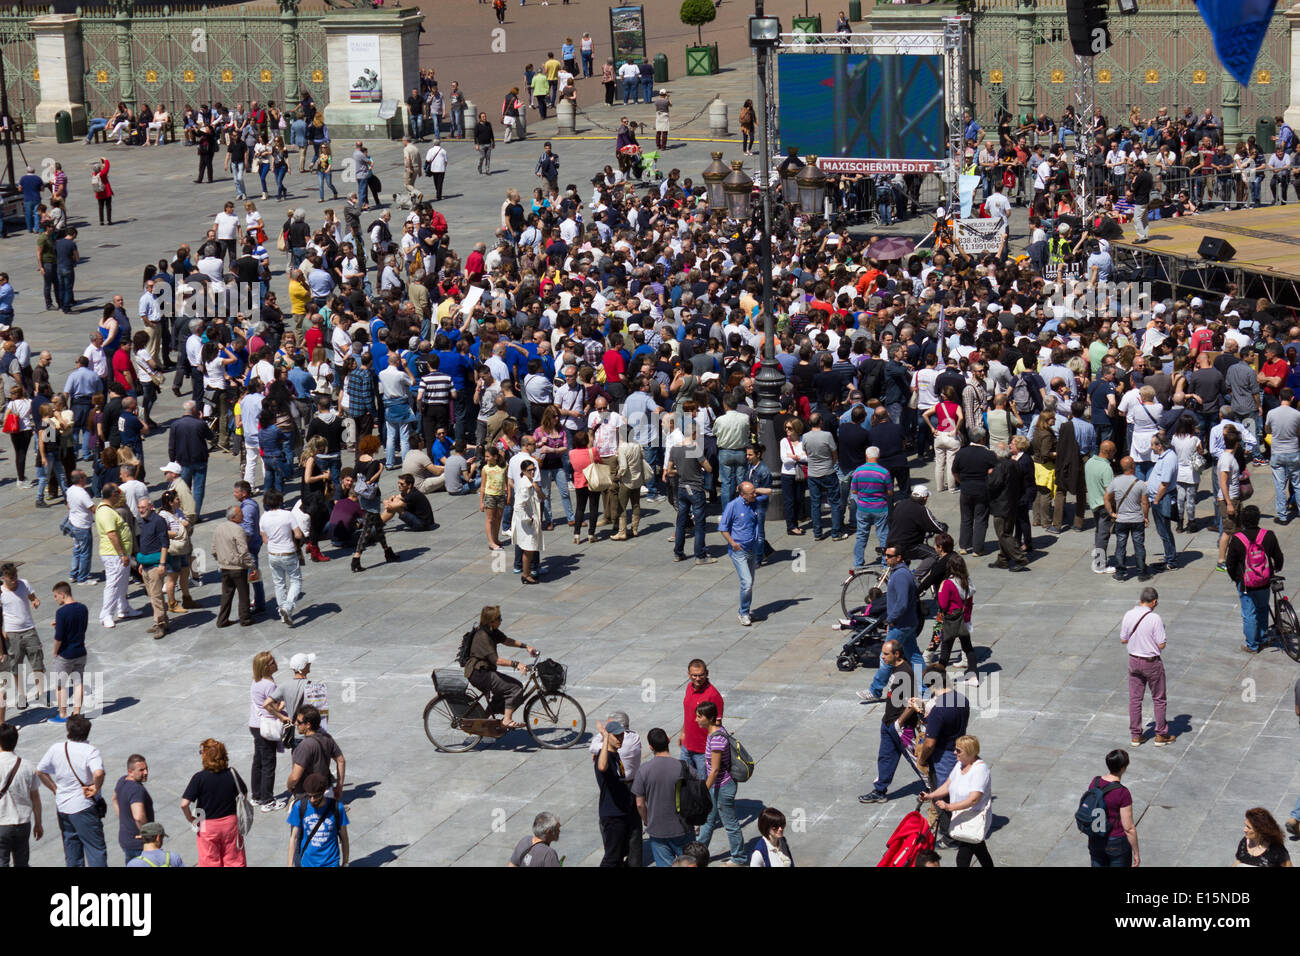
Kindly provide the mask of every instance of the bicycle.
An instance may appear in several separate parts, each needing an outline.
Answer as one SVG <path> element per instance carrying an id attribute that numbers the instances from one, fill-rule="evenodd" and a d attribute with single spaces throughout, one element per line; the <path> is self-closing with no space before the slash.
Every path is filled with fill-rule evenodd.
<path id="1" fill-rule="evenodd" d="M 872 604 L 885 594 L 891 569 L 887 566 L 877 566 L 854 567 L 841 585 L 841 606 L 846 618 L 851 619 L 867 615 Z M 884 548 L 877 548 L 877 553 L 883 553 Z"/>
<path id="2" fill-rule="evenodd" d="M 1300 617 L 1285 593 L 1283 577 L 1273 574 L 1270 586 L 1272 597 L 1270 612 L 1271 624 L 1268 632 L 1275 637 L 1285 653 L 1295 661 L 1300 662 Z"/>
<path id="3" fill-rule="evenodd" d="M 497 739 L 509 731 L 498 718 L 505 708 L 489 708 L 483 694 L 469 683 L 461 671 L 435 670 L 430 674 L 437 695 L 427 703 L 423 713 L 423 722 L 427 738 L 438 750 L 448 753 L 461 753 L 476 748 L 485 737 Z M 586 716 L 580 704 L 572 697 L 563 692 L 566 680 L 565 668 L 553 661 L 526 664 L 523 724 L 537 745 L 546 749 L 566 749 L 575 746 L 585 736 Z"/>

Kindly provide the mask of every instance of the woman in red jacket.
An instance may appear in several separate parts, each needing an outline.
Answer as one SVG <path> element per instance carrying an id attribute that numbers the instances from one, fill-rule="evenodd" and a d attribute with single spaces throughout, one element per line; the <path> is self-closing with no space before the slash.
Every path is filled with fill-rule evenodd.
<path id="1" fill-rule="evenodd" d="M 96 161 L 92 163 L 93 176 L 92 183 L 94 194 L 98 204 L 99 220 L 100 225 L 112 225 L 112 200 L 113 192 L 108 177 L 110 163 L 105 157 L 101 157 Z"/>

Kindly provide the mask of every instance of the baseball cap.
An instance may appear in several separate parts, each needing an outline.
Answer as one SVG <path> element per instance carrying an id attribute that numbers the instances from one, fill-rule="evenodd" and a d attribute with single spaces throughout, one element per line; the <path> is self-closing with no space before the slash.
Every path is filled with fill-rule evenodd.
<path id="1" fill-rule="evenodd" d="M 181 474 L 183 470 L 179 463 L 174 461 L 170 461 L 159 469 L 164 474 L 168 473 Z"/>
<path id="2" fill-rule="evenodd" d="M 605 726 L 605 731 L 612 735 L 618 735 L 626 733 L 626 729 L 620 721 L 616 720 L 610 720 Z"/>
<path id="3" fill-rule="evenodd" d="M 1193 297 L 1189 304 L 1191 308 L 1199 308 L 1203 307 L 1204 303 L 1202 297 Z"/>
<path id="4" fill-rule="evenodd" d="M 139 829 L 142 840 L 146 842 L 153 842 L 161 838 L 166 837 L 165 829 L 161 823 L 150 821 L 141 825 Z"/>
<path id="5" fill-rule="evenodd" d="M 701 377 L 701 382 L 707 382 L 713 380 L 719 380 L 720 377 L 718 373 L 714 372 L 706 372 Z"/>
<path id="6" fill-rule="evenodd" d="M 911 498 L 924 499 L 930 497 L 930 491 L 927 485 L 921 484 L 913 488 L 911 492 Z"/>
<path id="7" fill-rule="evenodd" d="M 292 671 L 300 671 L 306 666 L 314 662 L 317 656 L 313 654 L 296 653 L 290 659 L 289 664 Z"/>

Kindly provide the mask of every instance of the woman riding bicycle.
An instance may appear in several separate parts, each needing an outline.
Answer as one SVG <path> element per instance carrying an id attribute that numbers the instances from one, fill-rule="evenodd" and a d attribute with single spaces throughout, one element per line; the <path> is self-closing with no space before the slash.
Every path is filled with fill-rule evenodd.
<path id="1" fill-rule="evenodd" d="M 498 673 L 498 667 L 516 668 L 521 674 L 527 674 L 527 664 L 498 656 L 497 645 L 525 649 L 535 656 L 538 652 L 531 646 L 509 638 L 498 628 L 502 620 L 499 606 L 484 606 L 481 612 L 479 627 L 472 638 L 465 676 L 469 683 L 481 692 L 490 703 L 490 713 L 496 713 L 501 702 L 504 702 L 503 726 L 513 729 L 524 729 L 524 724 L 513 719 L 514 710 L 521 704 L 524 695 L 522 682 Z"/>

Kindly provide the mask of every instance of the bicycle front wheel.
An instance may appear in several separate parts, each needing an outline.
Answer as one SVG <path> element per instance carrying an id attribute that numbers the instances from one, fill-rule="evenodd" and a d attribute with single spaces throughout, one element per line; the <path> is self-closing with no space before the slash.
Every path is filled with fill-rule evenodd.
<path id="1" fill-rule="evenodd" d="M 1284 652 L 1294 660 L 1300 662 L 1300 618 L 1289 600 L 1284 597 L 1278 603 L 1276 625 Z"/>
<path id="2" fill-rule="evenodd" d="M 881 592 L 879 585 L 879 571 L 869 570 L 853 570 L 843 583 L 841 593 L 841 607 L 846 618 L 851 618 L 855 615 L 866 615 L 873 601 L 879 597 Z"/>
<path id="3" fill-rule="evenodd" d="M 450 753 L 461 753 L 473 749 L 482 741 L 481 735 L 468 733 L 460 728 L 461 718 L 480 718 L 484 716 L 477 704 L 473 704 L 468 696 L 462 694 L 438 695 L 428 702 L 424 711 L 423 720 L 426 736 L 439 751 Z"/>
<path id="4" fill-rule="evenodd" d="M 539 746 L 549 749 L 567 749 L 578 743 L 585 733 L 586 717 L 584 710 L 575 699 L 565 693 L 542 693 L 529 699 L 524 708 L 524 719 L 528 732 Z"/>

